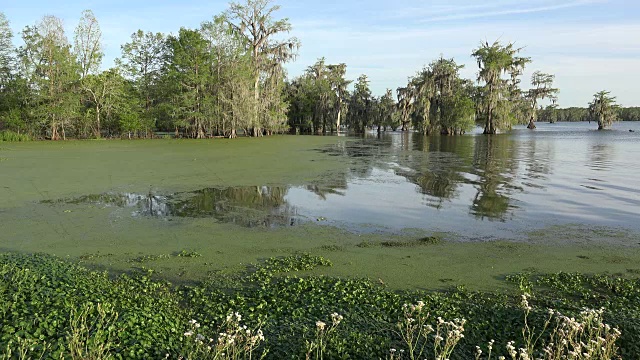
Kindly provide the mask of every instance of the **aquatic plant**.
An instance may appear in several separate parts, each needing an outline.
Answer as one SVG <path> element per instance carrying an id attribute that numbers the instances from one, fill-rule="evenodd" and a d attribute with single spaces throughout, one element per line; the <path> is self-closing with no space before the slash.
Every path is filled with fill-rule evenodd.
<path id="1" fill-rule="evenodd" d="M 6 130 L 2 130 L 4 131 L 0 131 L 0 141 L 11 142 L 22 142 L 31 141 L 32 139 L 29 135 L 21 133 L 17 133 L 12 131 Z"/>
<path id="2" fill-rule="evenodd" d="M 0 359 L 116 358 L 123 359 L 182 357 L 187 359 L 264 357 L 276 359 L 307 356 L 311 358 L 476 359 L 534 359 L 585 358 L 614 359 L 618 356 L 632 359 L 640 356 L 640 288 L 638 280 L 601 275 L 565 274 L 521 275 L 532 294 L 479 293 L 456 288 L 443 292 L 393 292 L 367 280 L 305 275 L 301 272 L 330 264 L 329 260 L 308 254 L 269 259 L 247 268 L 246 274 L 232 274 L 229 279 L 213 278 L 209 281 L 189 286 L 176 286 L 151 276 L 149 272 L 116 276 L 89 270 L 81 266 L 46 255 L 0 254 Z"/>

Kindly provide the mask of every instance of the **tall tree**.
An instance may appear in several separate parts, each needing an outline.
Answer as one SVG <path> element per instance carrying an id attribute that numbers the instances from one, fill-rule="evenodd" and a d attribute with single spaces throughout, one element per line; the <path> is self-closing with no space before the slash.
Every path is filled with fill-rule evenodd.
<path id="1" fill-rule="evenodd" d="M 262 135 L 259 107 L 263 109 L 268 109 L 270 104 L 264 104 L 260 96 L 260 81 L 262 77 L 279 76 L 278 69 L 285 63 L 293 59 L 299 46 L 299 42 L 295 37 L 279 41 L 278 36 L 291 30 L 291 25 L 287 19 L 274 20 L 271 15 L 281 8 L 277 5 L 271 6 L 272 0 L 248 0 L 243 4 L 232 2 L 227 13 L 230 25 L 234 28 L 237 33 L 242 35 L 248 43 L 252 61 L 254 86 L 254 97 L 256 104 L 255 114 L 253 118 L 252 131 L 253 136 Z M 265 100 L 273 97 L 265 96 Z M 265 91 L 267 86 L 262 86 Z"/>
<path id="2" fill-rule="evenodd" d="M 354 86 L 354 89 L 349 102 L 349 110 L 347 116 L 347 120 L 351 128 L 358 134 L 364 134 L 366 128 L 369 124 L 372 116 L 371 112 L 372 104 L 372 95 L 369 86 L 369 81 L 366 75 L 362 74 L 357 80 Z"/>
<path id="3" fill-rule="evenodd" d="M 155 124 L 152 110 L 154 106 L 155 95 L 166 56 L 166 39 L 164 35 L 160 33 L 145 32 L 139 30 L 131 35 L 131 41 L 122 46 L 122 58 L 116 61 L 122 69 L 123 75 L 133 82 L 137 91 L 141 96 L 144 106 L 144 111 L 142 119 L 148 132 Z"/>
<path id="4" fill-rule="evenodd" d="M 480 47 L 474 50 L 472 56 L 476 58 L 479 69 L 478 80 L 484 82 L 481 99 L 483 110 L 481 114 L 484 121 L 484 134 L 495 134 L 499 128 L 510 128 L 514 120 L 511 115 L 508 101 L 515 89 L 509 85 L 517 85 L 517 76 L 519 76 L 526 65 L 531 61 L 530 58 L 516 56 L 522 49 L 515 47 L 513 43 L 503 45 L 496 41 L 492 44 L 485 42 L 481 43 Z M 511 84 L 502 78 L 503 74 L 511 74 Z"/>
<path id="5" fill-rule="evenodd" d="M 335 93 L 335 105 L 334 103 L 336 117 L 335 126 L 336 131 L 340 131 L 342 118 L 348 92 L 347 88 L 352 81 L 345 79 L 347 66 L 344 62 L 336 65 L 328 65 L 329 75 L 329 80 L 332 88 Z M 332 127 L 332 133 L 333 131 L 333 125 Z"/>
<path id="6" fill-rule="evenodd" d="M 537 117 L 538 101 L 547 98 L 551 100 L 554 106 L 557 100 L 557 94 L 559 90 L 553 87 L 554 75 L 543 73 L 539 71 L 535 71 L 531 78 L 531 85 L 534 87 L 527 92 L 527 97 L 530 102 L 530 118 L 528 128 L 533 129 L 535 128 L 535 121 L 537 121 Z"/>
<path id="7" fill-rule="evenodd" d="M 393 116 L 395 112 L 396 108 L 396 104 L 393 98 L 392 89 L 387 89 L 384 95 L 379 99 L 378 106 L 378 127 L 377 131 L 379 137 L 381 132 L 381 128 L 386 131 L 387 126 L 392 126 L 393 122 Z"/>
<path id="8" fill-rule="evenodd" d="M 204 138 L 206 134 L 205 120 L 212 114 L 212 97 L 206 86 L 212 81 L 211 73 L 212 67 L 209 62 L 211 59 L 209 55 L 207 42 L 198 31 L 181 28 L 177 37 L 170 36 L 168 40 L 171 55 L 168 75 L 172 81 L 179 85 L 180 89 L 176 95 L 180 113 L 189 125 L 191 129 L 191 137 L 198 138 Z"/>
<path id="9" fill-rule="evenodd" d="M 442 55 L 440 58 L 432 62 L 429 66 L 434 88 L 433 99 L 435 118 L 434 130 L 440 129 L 440 132 L 447 131 L 442 125 L 443 118 L 447 116 L 448 109 L 447 105 L 453 104 L 447 99 L 451 98 L 460 85 L 459 71 L 465 66 L 459 65 L 452 59 L 445 59 Z"/>
<path id="10" fill-rule="evenodd" d="M 0 91 L 4 88 L 10 79 L 15 67 L 14 60 L 15 62 L 14 53 L 15 50 L 12 42 L 13 38 L 13 33 L 10 27 L 9 22 L 4 13 L 0 11 Z"/>
<path id="11" fill-rule="evenodd" d="M 211 21 L 201 23 L 200 32 L 208 45 L 211 80 L 208 85 L 208 89 L 213 101 L 211 110 L 212 130 L 215 135 L 233 138 L 237 136 L 236 127 L 246 127 L 238 120 L 248 118 L 244 116 L 239 118 L 233 112 L 233 102 L 242 102 L 238 94 L 247 92 L 236 91 L 239 87 L 246 86 L 248 79 L 241 79 L 241 75 L 248 76 L 247 67 L 248 56 L 246 43 L 236 34 L 231 29 L 225 15 L 216 15 Z"/>
<path id="12" fill-rule="evenodd" d="M 66 127 L 72 118 L 77 115 L 79 101 L 76 90 L 79 77 L 77 64 L 71 52 L 71 47 L 65 34 L 63 25 L 61 20 L 53 16 L 46 16 L 34 27 L 27 27 L 23 32 L 24 45 L 20 50 L 21 59 L 25 73 L 32 87 L 37 93 L 37 106 L 34 110 L 44 126 L 48 127 L 51 140 L 66 139 Z"/>
<path id="13" fill-rule="evenodd" d="M 591 118 L 598 121 L 598 130 L 602 130 L 610 127 L 617 118 L 617 114 L 619 106 L 616 103 L 616 98 L 611 96 L 609 91 L 601 91 L 593 95 L 595 96 L 589 104 L 588 110 Z"/>
<path id="14" fill-rule="evenodd" d="M 410 80 L 410 87 L 414 89 L 414 100 L 412 118 L 414 128 L 425 135 L 431 131 L 433 125 L 430 120 L 432 100 L 435 92 L 435 88 L 432 73 L 428 67 L 425 67 Z"/>
<path id="15" fill-rule="evenodd" d="M 102 50 L 102 33 L 98 22 L 91 10 L 84 10 L 79 23 L 75 30 L 74 43 L 74 50 L 80 69 L 81 78 L 83 79 L 90 73 L 97 73 L 100 67 L 104 54 Z"/>
<path id="16" fill-rule="evenodd" d="M 111 69 L 96 75 L 90 74 L 85 77 L 82 82 L 84 91 L 88 94 L 87 101 L 90 105 L 90 109 L 89 113 L 94 115 L 95 119 L 91 124 L 91 130 L 96 138 L 102 137 L 102 119 L 115 112 L 119 105 L 118 103 L 123 101 L 125 81 L 118 69 Z"/>
<path id="17" fill-rule="evenodd" d="M 15 71 L 14 47 L 12 42 L 13 34 L 8 21 L 4 13 L 0 12 L 0 130 L 4 127 L 9 127 L 9 123 L 13 124 L 21 119 L 16 112 L 18 105 L 14 100 L 18 100 L 10 95 L 12 88 L 10 84 L 13 79 L 13 75 Z"/>
<path id="18" fill-rule="evenodd" d="M 413 110 L 414 96 L 415 91 L 414 90 L 410 83 L 407 87 L 399 87 L 396 92 L 398 101 L 397 105 L 400 116 L 401 128 L 402 131 L 407 131 L 410 120 L 410 116 Z"/>
<path id="19" fill-rule="evenodd" d="M 325 63 L 325 59 L 321 58 L 313 65 L 307 68 L 306 75 L 309 79 L 312 86 L 312 91 L 311 96 L 314 104 L 313 111 L 313 117 L 312 122 L 316 133 L 326 133 L 327 131 L 328 119 L 330 121 L 332 106 L 336 101 L 332 98 L 335 96 L 330 79 L 330 71 Z"/>

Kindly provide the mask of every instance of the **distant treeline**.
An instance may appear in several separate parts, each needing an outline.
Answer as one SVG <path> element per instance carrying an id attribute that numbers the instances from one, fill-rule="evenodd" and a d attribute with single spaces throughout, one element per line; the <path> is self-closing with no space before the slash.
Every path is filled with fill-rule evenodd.
<path id="1" fill-rule="evenodd" d="M 283 65 L 295 59 L 300 43 L 298 39 L 284 36 L 293 29 L 287 19 L 273 19 L 278 6 L 270 0 L 247 0 L 241 4 L 232 2 L 227 10 L 194 29 L 182 28 L 173 34 L 138 31 L 124 44 L 113 68 L 102 70 L 103 46 L 99 22 L 90 10 L 84 11 L 72 39 L 67 38 L 61 18 L 46 16 L 21 32 L 22 45 L 15 49 L 9 19 L 0 11 L 0 140 L 49 139 L 119 137 L 148 137 L 159 131 L 173 133 L 176 137 L 197 138 L 249 136 L 262 136 L 285 132 L 324 133 L 347 129 L 358 134 L 370 129 L 414 130 L 426 134 L 461 135 L 479 124 L 487 135 L 510 129 L 514 124 L 527 124 L 533 128 L 535 121 L 575 121 L 593 119 L 603 129 L 616 120 L 638 120 L 638 108 L 618 110 L 614 98 L 606 90 L 595 95 L 588 108 L 558 109 L 554 75 L 535 70 L 529 82 L 520 78 L 533 59 L 519 54 L 523 49 L 512 44 L 482 41 L 471 53 L 478 66 L 476 79 L 461 78 L 462 65 L 442 56 L 432 61 L 408 79 L 407 83 L 380 96 L 372 94 L 367 75 L 361 74 L 356 81 L 346 78 L 347 63 L 328 64 L 323 57 L 298 77 L 288 78 Z M 552 104 L 540 112 L 543 100 Z"/>
<path id="2" fill-rule="evenodd" d="M 599 121 L 591 115 L 588 108 L 574 107 L 554 109 L 552 107 L 548 107 L 538 112 L 538 121 L 555 123 L 557 122 Z M 640 121 L 640 107 L 621 107 L 617 109 L 617 121 Z"/>

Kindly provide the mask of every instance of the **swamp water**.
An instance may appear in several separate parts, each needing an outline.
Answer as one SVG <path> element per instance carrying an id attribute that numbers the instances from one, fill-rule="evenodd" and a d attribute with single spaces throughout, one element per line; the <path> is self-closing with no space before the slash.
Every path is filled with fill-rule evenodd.
<path id="1" fill-rule="evenodd" d="M 71 142 L 65 151 L 49 144 L 7 145 L 1 155 L 8 160 L 0 164 L 0 191 L 8 203 L 0 206 L 3 232 L 0 236 L 0 245 L 4 250 L 43 251 L 84 259 L 99 266 L 123 270 L 140 265 L 135 259 L 158 259 L 144 264 L 171 278 L 202 278 L 204 274 L 234 269 L 267 257 L 306 251 L 333 259 L 335 266 L 323 272 L 332 275 L 383 278 L 394 287 L 437 287 L 454 282 L 480 288 L 495 285 L 496 278 L 508 273 L 525 270 L 635 273 L 640 254 L 640 183 L 640 126 L 635 123 L 617 123 L 613 131 L 597 132 L 588 124 L 539 124 L 536 131 L 519 128 L 500 136 L 422 137 L 417 134 L 387 133 L 380 137 L 284 137 L 211 142 Z M 195 259 L 161 257 L 187 249 L 202 256 Z M 440 244 L 416 241 L 425 238 L 444 239 Z M 95 169 L 83 174 L 82 167 Z"/>

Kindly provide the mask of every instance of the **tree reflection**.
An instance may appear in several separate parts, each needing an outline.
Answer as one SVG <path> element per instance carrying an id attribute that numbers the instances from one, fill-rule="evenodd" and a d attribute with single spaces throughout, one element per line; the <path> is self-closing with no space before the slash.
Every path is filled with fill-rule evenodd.
<path id="1" fill-rule="evenodd" d="M 547 180 L 548 176 L 551 172 L 551 163 L 554 152 L 553 146 L 554 142 L 536 142 L 534 138 L 529 141 L 521 143 L 521 156 L 525 169 L 525 185 L 537 188 L 545 188 L 543 181 Z"/>
<path id="2" fill-rule="evenodd" d="M 401 165 L 406 166 L 407 170 L 402 169 L 396 170 L 396 174 L 404 177 L 418 186 L 418 191 L 422 194 L 428 196 L 426 204 L 437 209 L 442 208 L 444 201 L 456 198 L 459 186 L 466 181 L 464 174 L 468 168 L 473 151 L 473 138 L 461 137 L 421 136 L 416 133 L 412 140 L 413 146 L 413 151 L 420 151 L 420 154 L 408 157 L 404 161 L 400 160 Z"/>
<path id="3" fill-rule="evenodd" d="M 267 227 L 287 225 L 294 225 L 298 222 L 296 209 L 286 202 L 285 197 L 288 191 L 288 187 L 278 186 L 252 186 L 248 187 L 214 188 L 203 189 L 183 195 L 183 199 L 171 203 L 172 212 L 173 216 L 184 217 L 211 217 L 220 221 L 234 223 L 247 227 L 263 226 Z"/>
<path id="4" fill-rule="evenodd" d="M 599 171 L 606 171 L 612 169 L 612 160 L 615 156 L 615 149 L 613 145 L 608 143 L 596 143 L 591 145 L 591 148 L 589 152 L 589 161 L 588 165 L 592 170 Z"/>
<path id="5" fill-rule="evenodd" d="M 469 214 L 479 218 L 505 220 L 509 210 L 515 208 L 511 199 L 514 191 L 524 190 L 513 183 L 518 171 L 518 143 L 507 136 L 458 136 L 454 137 L 432 136 L 424 136 L 414 133 L 403 133 L 399 134 L 384 134 L 380 140 L 371 139 L 350 140 L 332 150 L 337 155 L 344 156 L 353 164 L 345 178 L 350 175 L 362 178 L 369 178 L 374 167 L 385 169 L 391 164 L 396 175 L 401 176 L 417 186 L 416 191 L 424 196 L 426 206 L 441 209 L 447 201 L 461 199 L 461 191 L 464 186 L 472 186 L 475 190 L 475 194 L 471 199 Z M 532 178 L 550 172 L 548 163 L 543 160 L 527 161 L 527 174 Z M 330 191 L 319 190 L 323 187 L 307 188 L 318 194 L 323 200 Z M 348 181 L 344 181 L 338 188 L 347 190 Z"/>
<path id="6" fill-rule="evenodd" d="M 518 164 L 515 160 L 516 150 L 514 143 L 508 136 L 488 136 L 486 137 L 476 137 L 473 161 L 473 170 L 478 179 L 473 182 L 477 191 L 470 208 L 470 213 L 479 218 L 490 218 L 504 221 L 509 210 L 514 207 L 510 204 L 511 200 L 510 196 L 514 188 L 512 181 L 517 172 Z"/>
<path id="7" fill-rule="evenodd" d="M 133 208 L 132 216 L 176 217 L 195 218 L 213 218 L 219 221 L 234 223 L 247 227 L 255 227 L 262 226 L 266 227 L 295 225 L 300 222 L 296 208 L 289 205 L 285 199 L 289 188 L 284 186 L 249 186 L 251 187 L 208 188 L 192 192 L 175 194 L 168 196 L 155 195 L 151 193 L 145 195 L 132 193 L 109 193 L 94 195 L 86 195 L 71 199 L 64 199 L 56 201 L 44 201 L 48 203 L 91 204 L 124 208 Z"/>
<path id="8" fill-rule="evenodd" d="M 309 185 L 305 186 L 305 189 L 317 195 L 321 200 L 326 200 L 328 195 L 335 195 L 344 196 L 348 188 L 348 183 L 346 177 L 339 178 L 333 181 L 335 182 L 330 185 Z"/>

